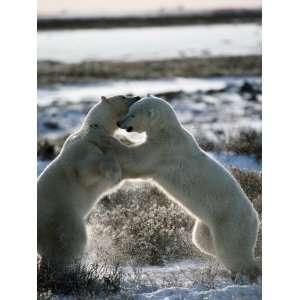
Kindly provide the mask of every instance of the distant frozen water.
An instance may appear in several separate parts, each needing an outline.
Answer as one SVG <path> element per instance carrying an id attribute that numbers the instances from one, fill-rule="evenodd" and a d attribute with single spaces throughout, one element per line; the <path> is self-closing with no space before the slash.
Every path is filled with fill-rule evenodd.
<path id="1" fill-rule="evenodd" d="M 152 94 L 174 91 L 181 91 L 189 93 L 197 91 L 205 92 L 209 90 L 217 90 L 225 88 L 228 85 L 241 85 L 245 80 L 257 83 L 260 82 L 260 78 L 256 77 L 246 77 L 194 78 L 189 78 L 177 77 L 170 79 L 142 80 L 102 80 L 92 84 L 79 84 L 59 85 L 49 88 L 38 88 L 38 104 L 42 106 L 51 104 L 54 101 L 62 102 L 65 101 L 72 102 L 93 101 L 100 100 L 100 96 L 109 96 L 121 94 L 131 94 L 143 96 L 149 93 Z"/>
<path id="2" fill-rule="evenodd" d="M 72 63 L 90 60 L 126 60 L 130 61 L 174 58 L 179 57 L 204 56 L 252 55 L 261 53 L 261 26 L 257 24 L 219 24 L 215 25 L 203 25 L 183 26 L 107 29 L 70 30 L 50 31 L 42 31 L 38 32 L 38 60 L 54 60 L 68 63 Z"/>

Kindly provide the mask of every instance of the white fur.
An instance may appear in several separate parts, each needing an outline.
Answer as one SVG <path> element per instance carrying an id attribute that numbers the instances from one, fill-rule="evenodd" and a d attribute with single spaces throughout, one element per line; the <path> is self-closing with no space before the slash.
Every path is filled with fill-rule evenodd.
<path id="1" fill-rule="evenodd" d="M 196 222 L 193 232 L 193 241 L 199 249 L 214 256 L 229 269 L 234 272 L 247 273 L 256 273 L 260 271 L 254 256 L 254 249 L 256 242 L 258 230 L 258 215 L 238 183 L 228 171 L 199 147 L 193 136 L 181 126 L 172 107 L 164 100 L 153 97 L 147 97 L 131 106 L 128 115 L 120 122 L 120 126 L 124 129 L 147 133 L 147 139 L 145 143 L 139 146 L 127 147 L 118 143 L 115 139 L 107 137 L 101 140 L 101 144 L 115 154 L 121 165 L 124 178 L 137 178 L 152 179 L 176 202 L 195 218 Z"/>
<path id="2" fill-rule="evenodd" d="M 38 251 L 44 260 L 58 268 L 63 267 L 79 257 L 85 248 L 87 237 L 84 219 L 101 195 L 116 186 L 121 181 L 121 171 L 119 163 L 110 155 L 104 153 L 98 143 L 103 131 L 112 135 L 116 128 L 116 121 L 127 113 L 129 105 L 133 103 L 133 98 L 120 96 L 104 99 L 91 109 L 84 121 L 80 130 L 69 137 L 66 141 L 59 155 L 44 171 L 39 177 L 37 186 L 38 192 Z"/>

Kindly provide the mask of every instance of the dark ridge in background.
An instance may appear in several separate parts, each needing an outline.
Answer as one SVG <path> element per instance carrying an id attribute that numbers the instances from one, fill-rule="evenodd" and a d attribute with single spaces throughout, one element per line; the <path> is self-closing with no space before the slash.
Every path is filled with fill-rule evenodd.
<path id="1" fill-rule="evenodd" d="M 77 63 L 69 64 L 51 61 L 38 61 L 38 73 L 37 73 L 38 86 L 53 84 L 78 83 L 90 83 L 105 79 L 153 79 L 179 77 L 199 77 L 222 76 L 261 76 L 261 71 L 262 63 L 260 54 L 251 56 L 217 57 L 210 57 L 200 58 L 196 57 L 149 61 L 124 62 L 120 61 L 88 61 Z"/>
<path id="2" fill-rule="evenodd" d="M 240 10 L 223 10 L 199 13 L 181 14 L 170 14 L 150 16 L 100 17 L 39 17 L 37 21 L 37 30 L 53 30 L 76 29 L 107 28 L 128 27 L 164 26 L 175 26 L 184 25 L 205 24 L 228 23 L 238 23 L 261 22 L 262 14 L 261 9 L 250 10 L 246 9 Z"/>

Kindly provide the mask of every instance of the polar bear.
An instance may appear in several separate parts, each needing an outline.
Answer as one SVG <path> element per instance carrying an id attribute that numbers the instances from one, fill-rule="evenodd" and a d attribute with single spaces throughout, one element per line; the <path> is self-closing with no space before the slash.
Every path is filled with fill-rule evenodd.
<path id="1" fill-rule="evenodd" d="M 131 106 L 128 115 L 117 123 L 120 128 L 141 133 L 146 131 L 147 139 L 143 144 L 128 147 L 119 143 L 116 139 L 107 136 L 102 139 L 100 143 L 103 148 L 108 150 L 116 156 L 121 165 L 123 178 L 139 178 L 150 179 L 157 183 L 159 187 L 188 212 L 196 221 L 193 233 L 193 241 L 198 248 L 204 252 L 214 256 L 234 274 L 245 274 L 256 277 L 260 272 L 260 267 L 254 256 L 254 252 L 258 231 L 258 214 L 234 177 L 220 164 L 199 147 L 194 137 L 180 124 L 172 107 L 164 100 L 151 96 L 142 99 Z"/>
<path id="2" fill-rule="evenodd" d="M 84 219 L 101 195 L 117 185 L 121 179 L 121 170 L 118 162 L 109 154 L 104 153 L 98 143 L 102 133 L 112 134 L 117 129 L 116 121 L 127 114 L 129 106 L 141 98 L 137 97 L 116 96 L 109 98 L 102 97 L 102 101 L 94 106 L 87 115 L 79 131 L 68 137 L 59 155 L 44 171 L 38 178 L 37 189 L 38 200 L 37 211 L 37 235 L 38 251 L 42 258 L 42 262 L 49 264 L 57 269 L 63 268 L 78 258 L 85 248 L 87 237 Z"/>

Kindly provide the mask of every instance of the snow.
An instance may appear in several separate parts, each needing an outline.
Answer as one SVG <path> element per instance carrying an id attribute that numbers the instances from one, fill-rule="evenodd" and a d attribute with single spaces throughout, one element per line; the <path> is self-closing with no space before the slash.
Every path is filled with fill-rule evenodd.
<path id="1" fill-rule="evenodd" d="M 37 163 L 37 176 L 39 176 L 47 166 L 50 162 L 51 161 L 45 160 L 38 160 Z"/>
<path id="2" fill-rule="evenodd" d="M 247 282 L 240 284 L 234 283 L 230 279 L 220 276 L 213 279 L 215 287 L 209 288 L 207 284 L 198 282 L 193 283 L 190 279 L 189 272 L 198 272 L 199 280 L 201 281 L 202 272 L 201 268 L 205 267 L 205 263 L 201 266 L 196 258 L 195 260 L 183 261 L 160 267 L 143 267 L 138 271 L 146 277 L 151 286 L 148 286 L 141 281 L 141 288 L 136 291 L 136 282 L 131 285 L 130 280 L 128 280 L 128 286 L 124 288 L 122 292 L 112 295 L 108 298 L 100 296 L 94 298 L 98 300 L 108 299 L 115 300 L 129 299 L 136 300 L 262 300 L 262 284 L 261 279 L 254 283 Z M 168 284 L 174 284 L 174 286 L 160 287 L 161 283 L 159 282 L 163 275 L 166 280 L 170 280 Z M 76 297 L 60 295 L 54 299 L 63 300 L 75 300 Z M 172 278 L 176 280 L 177 276 L 182 278 L 182 282 L 176 283 L 172 282 Z M 183 281 L 184 285 L 188 284 L 189 286 L 182 286 Z"/>
<path id="3" fill-rule="evenodd" d="M 203 25 L 160 27 L 130 28 L 106 29 L 73 30 L 55 31 L 44 31 L 38 32 L 38 60 L 52 60 L 71 63 L 87 60 L 147 60 L 173 58 L 177 57 L 242 55 L 261 54 L 261 26 L 258 24 L 240 24 L 237 26 L 233 24 L 218 24 L 216 25 Z M 177 41 L 180 36 L 180 42 Z"/>
<path id="4" fill-rule="evenodd" d="M 224 153 L 226 152 L 217 153 L 213 153 L 209 152 L 215 159 L 223 164 L 227 167 L 239 167 L 237 168 L 253 171 L 261 171 L 262 167 L 261 161 L 257 161 L 255 157 L 253 156 L 242 154 Z"/>
<path id="5" fill-rule="evenodd" d="M 149 300 L 147 299 L 156 300 L 179 300 L 183 299 L 196 300 L 229 300 L 236 299 L 243 300 L 241 299 L 261 300 L 261 287 L 257 285 L 247 285 L 245 286 L 229 286 L 222 289 L 204 291 L 200 289 L 194 288 L 171 288 L 161 289 L 155 292 L 151 293 L 147 293 L 139 295 L 136 295 L 135 300 Z"/>
<path id="6" fill-rule="evenodd" d="M 147 293 L 139 295 L 136 295 L 135 300 L 149 300 L 147 299 L 156 300 L 179 300 L 183 299 L 196 300 L 229 300 L 236 299 L 243 300 L 241 299 L 261 300 L 261 287 L 255 284 L 254 285 L 238 286 L 229 286 L 222 289 L 204 291 L 200 289 L 196 288 L 175 288 L 177 287 L 162 289 L 152 293 Z"/>
<path id="7" fill-rule="evenodd" d="M 236 78 L 232 77 L 214 78 L 186 78 L 179 77 L 171 79 L 143 80 L 103 80 L 93 84 L 60 85 L 50 88 L 38 88 L 38 103 L 40 106 L 49 105 L 54 101 L 65 102 L 93 101 L 100 100 L 100 96 L 110 96 L 120 94 L 128 94 L 141 95 L 161 93 L 173 91 L 182 91 L 190 93 L 198 91 L 205 92 L 209 90 L 219 90 L 224 88 L 228 85 L 240 85 L 245 81 L 255 82 L 256 83 L 261 80 L 257 77 L 240 77 Z"/>
<path id="8" fill-rule="evenodd" d="M 245 278 L 238 283 L 232 281 L 229 274 L 222 266 L 217 264 L 213 259 L 199 257 L 191 259 L 178 261 L 171 263 L 167 263 L 163 266 L 158 266 L 142 267 L 138 269 L 140 285 L 142 288 L 130 287 L 130 281 L 125 276 L 125 280 L 128 280 L 128 289 L 131 293 L 134 300 L 183 300 L 181 299 L 194 300 L 208 299 L 215 300 L 230 300 L 234 299 L 245 300 L 260 300 L 262 292 L 261 287 L 261 278 L 256 283 L 252 283 Z M 130 278 L 130 268 L 124 268 L 124 274 Z M 118 294 L 114 299 L 123 299 Z"/>
<path id="9" fill-rule="evenodd" d="M 49 89 L 38 89 L 38 103 L 39 107 L 38 116 L 38 135 L 59 136 L 68 134 L 77 129 L 85 114 L 97 100 L 98 102 L 101 95 L 108 96 L 114 94 L 126 94 L 130 93 L 143 96 L 149 93 L 155 94 L 160 93 L 182 91 L 171 102 L 180 120 L 193 134 L 200 130 L 207 132 L 225 131 L 230 132 L 235 128 L 242 127 L 261 128 L 261 103 L 258 101 L 248 101 L 244 99 L 242 95 L 238 93 L 239 88 L 245 81 L 257 84 L 261 83 L 259 77 L 248 77 L 230 78 L 226 77 L 224 78 L 211 78 L 207 79 L 193 78 L 189 79 L 185 78 L 176 78 L 168 80 L 156 80 L 102 81 L 96 84 L 82 85 L 64 85 Z M 56 123 L 60 126 L 50 129 L 45 127 L 45 123 Z M 208 91 L 216 91 L 210 95 Z"/>

